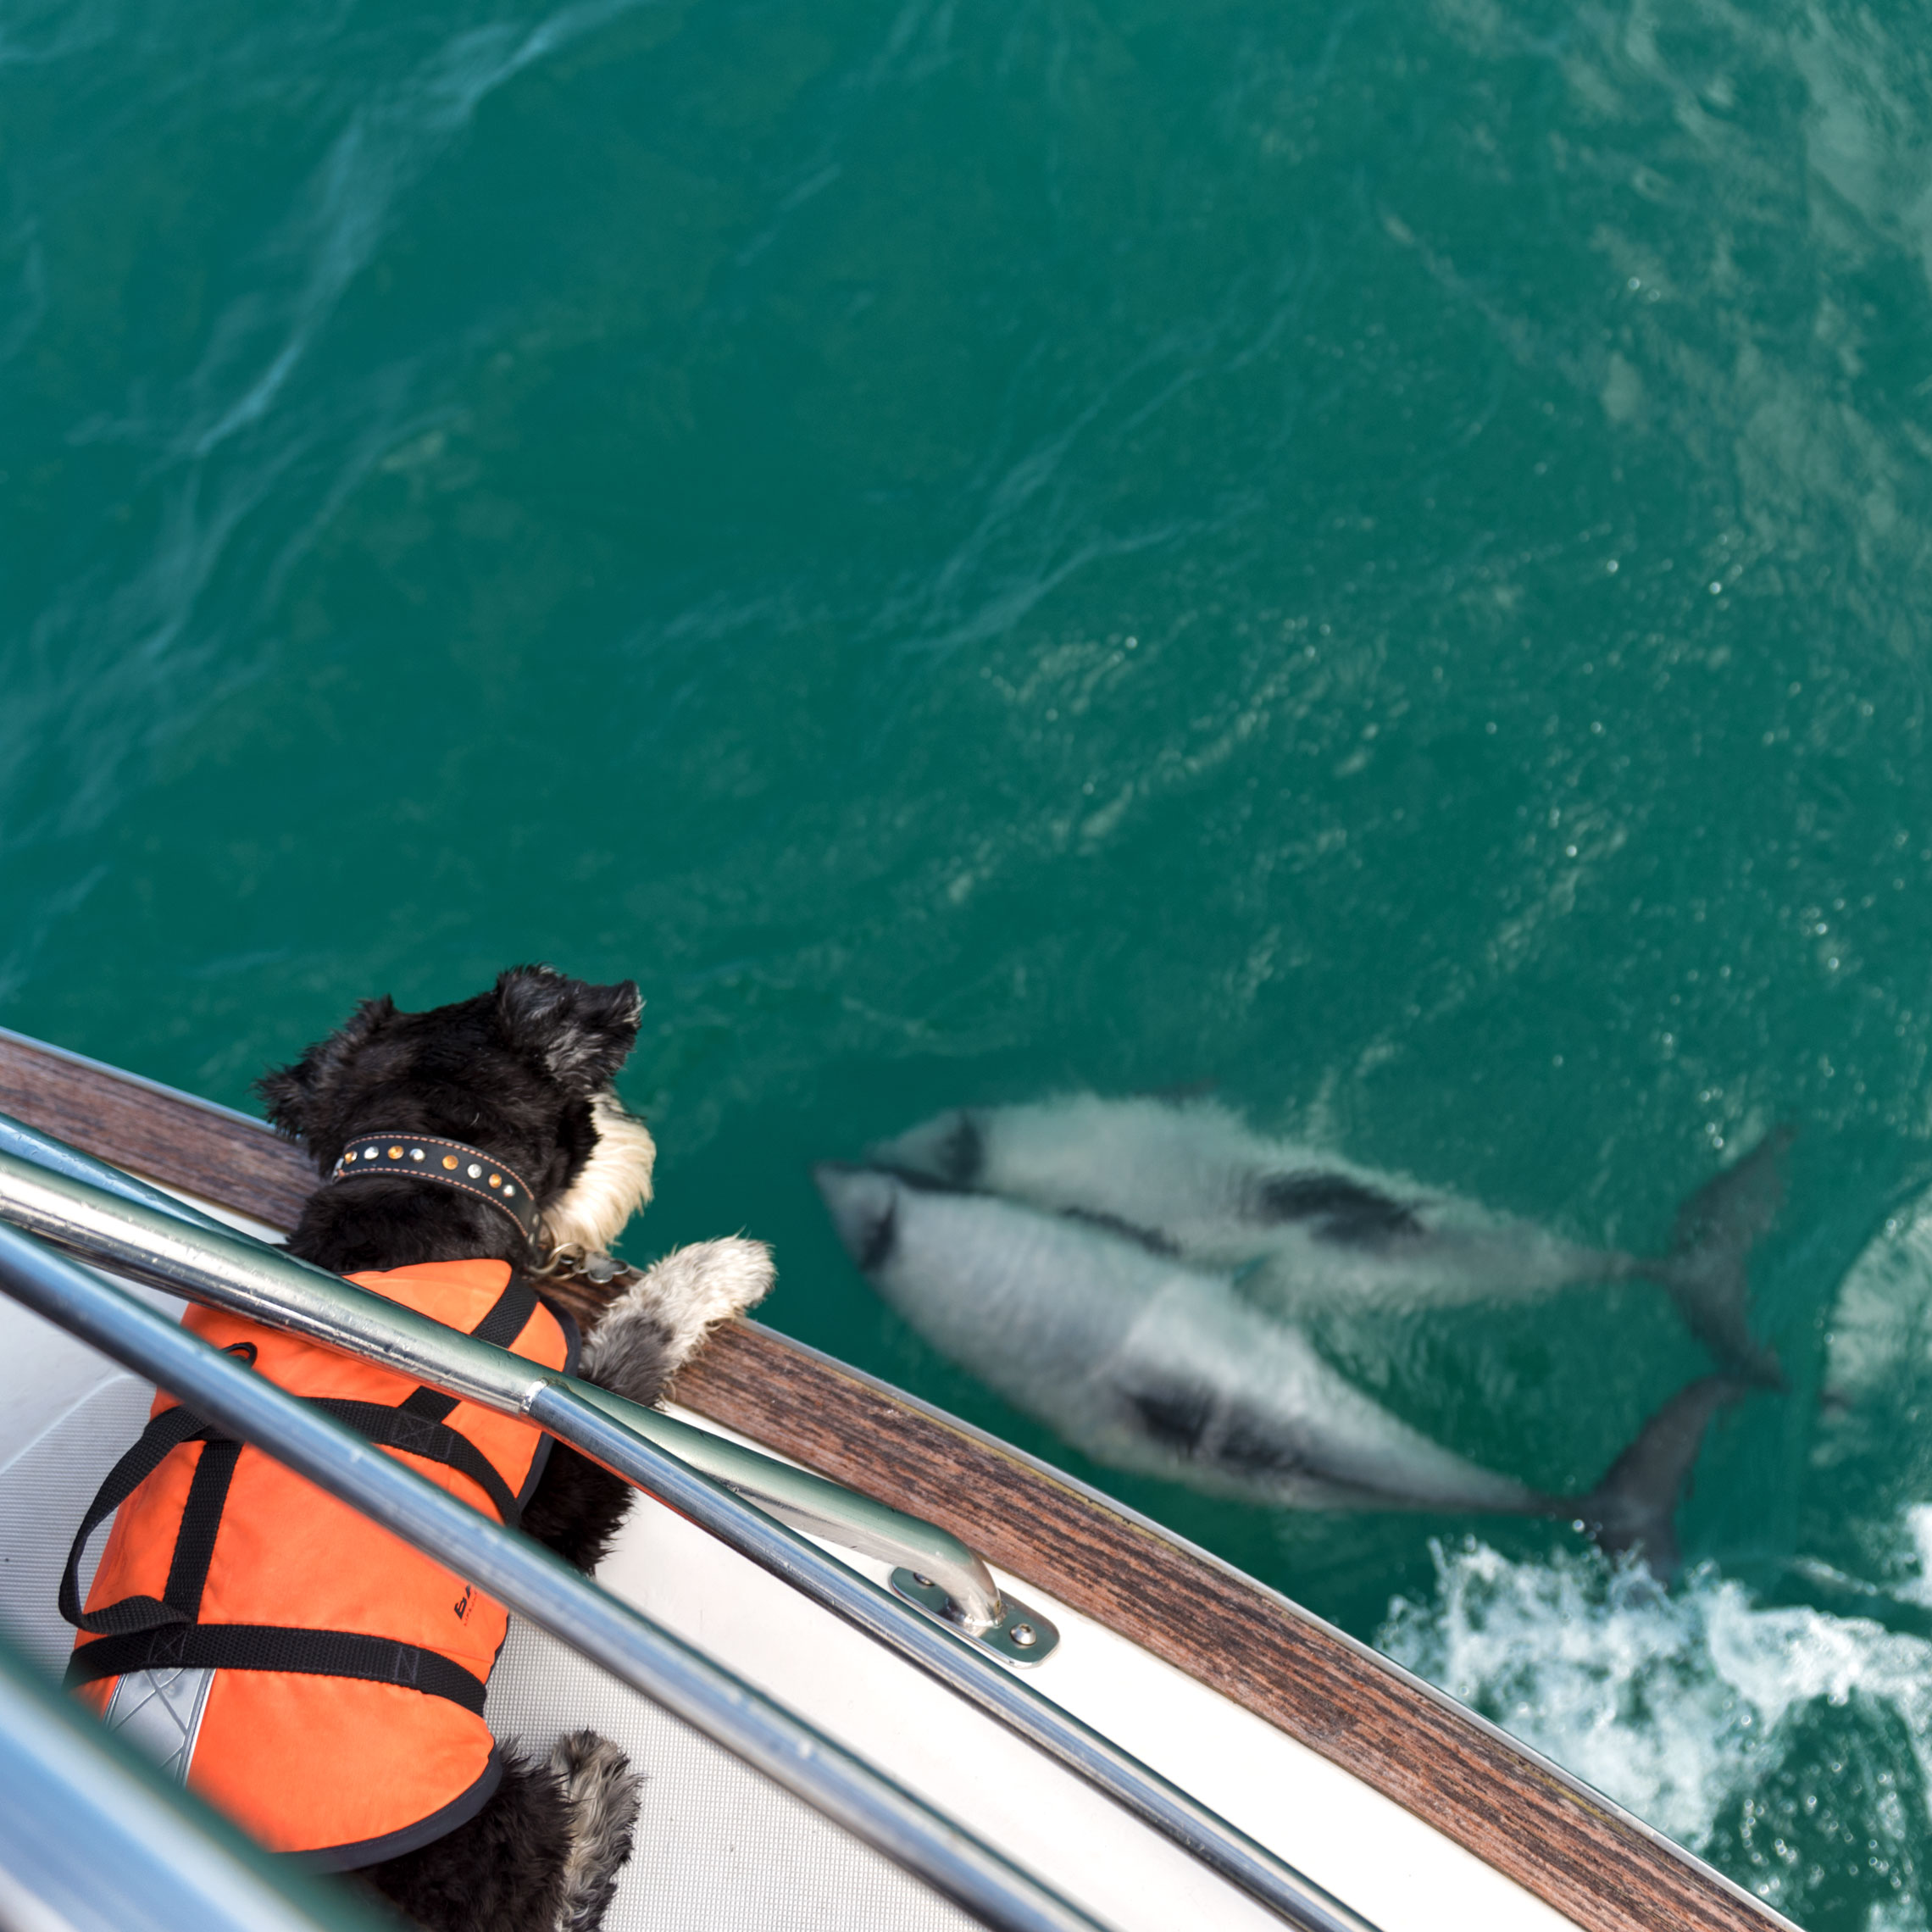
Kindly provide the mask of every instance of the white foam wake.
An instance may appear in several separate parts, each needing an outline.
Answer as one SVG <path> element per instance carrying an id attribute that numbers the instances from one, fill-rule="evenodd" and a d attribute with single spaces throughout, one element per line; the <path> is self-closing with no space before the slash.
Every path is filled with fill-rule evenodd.
<path id="1" fill-rule="evenodd" d="M 1478 1711 L 1691 1850 L 1707 1852 L 1722 1818 L 1746 1818 L 1773 1783 L 1816 1777 L 1822 1793 L 1834 1768 L 1804 1765 L 1811 1752 L 1793 1729 L 1807 1713 L 1869 1699 L 1896 1718 L 1918 1773 L 1887 1782 L 1896 1794 L 1932 1790 L 1932 1643 L 1807 1607 L 1758 1607 L 1742 1586 L 1706 1569 L 1667 1596 L 1641 1569 L 1613 1568 L 1594 1553 L 1518 1563 L 1473 1541 L 1454 1552 L 1434 1546 L 1440 1589 L 1429 1604 L 1396 1598 L 1377 1641 L 1383 1652 Z M 1896 1803 L 1861 1820 L 1871 1848 L 1874 1900 L 1865 1922 L 1868 1932 L 1924 1932 L 1925 1906 L 1881 1875 L 1911 1867 L 1932 1819 L 1913 1815 Z M 1806 1888 L 1797 1853 L 1769 1819 L 1768 1858 L 1731 1874 L 1777 1905 L 1796 1906 Z M 1932 1510 L 1912 1512 L 1907 1530 L 1932 1554 Z"/>

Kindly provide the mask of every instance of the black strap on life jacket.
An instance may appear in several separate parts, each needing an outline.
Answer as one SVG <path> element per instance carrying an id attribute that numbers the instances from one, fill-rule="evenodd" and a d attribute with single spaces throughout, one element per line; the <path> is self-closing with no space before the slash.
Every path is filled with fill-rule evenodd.
<path id="1" fill-rule="evenodd" d="M 539 1306 L 539 1297 L 527 1279 L 514 1273 L 501 1296 L 471 1332 L 473 1337 L 506 1349 L 519 1336 Z M 419 1387 L 397 1407 L 399 1412 L 440 1424 L 457 1407 L 458 1398 L 427 1387 Z"/>
<path id="2" fill-rule="evenodd" d="M 239 1439 L 178 1404 L 153 1418 L 103 1482 L 75 1537 L 59 1586 L 58 1606 L 64 1620 L 100 1639 L 73 1653 L 64 1678 L 68 1688 L 141 1668 L 182 1667 L 277 1671 L 402 1684 L 481 1711 L 485 1686 L 471 1674 L 436 1652 L 361 1634 L 248 1625 L 201 1625 L 197 1615 L 227 1496 L 243 1445 Z M 130 1596 L 90 1613 L 80 1602 L 79 1569 L 88 1539 L 176 1447 L 198 1441 L 203 1445 L 185 1503 L 163 1597 Z M 375 1442 L 449 1467 L 481 1487 L 508 1527 L 521 1519 L 518 1499 L 486 1456 L 443 1419 L 457 1407 L 458 1398 L 421 1386 L 396 1407 L 339 1398 L 301 1398 Z M 514 1342 L 536 1310 L 539 1298 L 527 1280 L 515 1274 L 470 1335 L 502 1347 Z M 257 1351 L 245 1342 L 228 1348 L 253 1367 Z"/>
<path id="3" fill-rule="evenodd" d="M 80 1629 L 101 1635 L 121 1635 L 196 1620 L 214 1537 L 207 1521 L 212 1503 L 216 1526 L 239 1452 L 239 1442 L 179 1405 L 154 1418 L 132 1447 L 120 1457 L 97 1493 L 74 1540 L 59 1586 L 58 1606 L 64 1619 Z M 119 1507 L 175 1447 L 197 1440 L 208 1443 L 196 1471 L 177 1537 L 164 1598 L 132 1595 L 92 1613 L 82 1612 L 78 1589 L 78 1571 L 86 1546 L 93 1531 Z"/>
<path id="4" fill-rule="evenodd" d="M 75 1652 L 64 1678 L 67 1689 L 134 1671 L 174 1668 L 232 1669 L 342 1677 L 403 1686 L 449 1700 L 480 1714 L 486 1705 L 486 1685 L 471 1673 L 436 1651 L 370 1635 L 275 1626 L 227 1624 L 175 1624 L 166 1628 L 102 1638 Z"/>

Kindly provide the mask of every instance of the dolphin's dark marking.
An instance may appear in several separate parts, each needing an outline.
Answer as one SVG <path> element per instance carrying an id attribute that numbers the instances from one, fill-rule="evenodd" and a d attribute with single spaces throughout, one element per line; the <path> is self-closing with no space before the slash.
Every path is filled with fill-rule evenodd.
<path id="1" fill-rule="evenodd" d="M 1105 1212 L 1079 1208 L 1063 1209 L 1064 1218 L 1080 1221 L 1125 1238 L 1153 1254 L 1169 1257 L 1178 1257 L 1182 1252 L 1180 1243 L 1167 1235 Z"/>
<path id="2" fill-rule="evenodd" d="M 1213 1393 L 1194 1384 L 1169 1383 L 1123 1391 L 1127 1406 L 1151 1440 L 1163 1446 L 1190 1457 L 1196 1453 L 1214 1414 L 1215 1399 Z"/>
<path id="3" fill-rule="evenodd" d="M 1165 1233 L 1103 1210 L 1073 1206 L 1060 1211 L 1063 1218 L 1091 1225 L 1127 1240 L 1154 1255 L 1171 1258 L 1181 1256 L 1181 1244 Z M 875 1171 L 890 1174 L 903 1185 L 916 1191 L 968 1195 L 976 1191 L 966 1180 L 886 1164 L 880 1165 Z M 836 1170 L 842 1163 L 821 1163 Z"/>
<path id="4" fill-rule="evenodd" d="M 1345 1245 L 1376 1246 L 1401 1236 L 1420 1236 L 1425 1230 L 1411 1207 L 1363 1184 L 1337 1174 L 1311 1170 L 1266 1175 L 1255 1181 L 1250 1196 L 1252 1218 L 1268 1225 L 1300 1220 L 1317 1224 L 1314 1230 L 1324 1238 Z"/>
<path id="5" fill-rule="evenodd" d="M 1266 1418 L 1242 1405 L 1234 1405 L 1227 1413 L 1215 1449 L 1215 1461 L 1235 1474 L 1254 1477 L 1316 1473 L 1302 1451 L 1269 1429 Z"/>
<path id="6" fill-rule="evenodd" d="M 1293 1474 L 1318 1474 L 1302 1448 L 1286 1440 L 1263 1413 L 1242 1402 L 1226 1401 L 1212 1391 L 1192 1382 L 1144 1384 L 1123 1392 L 1129 1408 L 1151 1441 L 1207 1468 L 1251 1479 Z"/>

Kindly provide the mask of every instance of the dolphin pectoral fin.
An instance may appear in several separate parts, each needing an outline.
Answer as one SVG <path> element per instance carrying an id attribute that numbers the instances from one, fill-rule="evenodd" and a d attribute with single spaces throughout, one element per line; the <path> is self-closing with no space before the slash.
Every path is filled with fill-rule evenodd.
<path id="1" fill-rule="evenodd" d="M 1783 1198 L 1782 1157 L 1795 1136 L 1792 1127 L 1782 1124 L 1768 1134 L 1750 1153 L 1693 1194 L 1678 1212 L 1670 1254 L 1645 1269 L 1663 1281 L 1690 1333 L 1710 1351 L 1727 1372 L 1759 1386 L 1783 1389 L 1787 1385 L 1779 1357 L 1750 1333 L 1746 1263 L 1751 1248 L 1770 1224 Z"/>
<path id="2" fill-rule="evenodd" d="M 1254 1410 L 1237 1405 L 1224 1416 L 1214 1448 L 1217 1464 L 1236 1476 L 1259 1479 L 1300 1478 L 1311 1481 L 1324 1480 L 1311 1466 L 1304 1448 L 1269 1427 L 1268 1418 Z"/>
<path id="3" fill-rule="evenodd" d="M 1238 1490 L 1283 1483 L 1341 1491 L 1311 1468 L 1305 1448 L 1250 1404 L 1226 1400 L 1197 1382 L 1179 1380 L 1140 1382 L 1120 1391 L 1134 1428 L 1147 1442 L 1191 1465 L 1196 1474 Z"/>
<path id="4" fill-rule="evenodd" d="M 1597 1544 L 1610 1556 L 1627 1552 L 1641 1557 L 1656 1576 L 1666 1582 L 1676 1575 L 1681 1563 L 1674 1521 L 1675 1508 L 1687 1486 L 1710 1421 L 1718 1410 L 1742 1398 L 1751 1385 L 1733 1376 L 1713 1375 L 1688 1385 L 1664 1403 L 1614 1462 L 1600 1483 L 1587 1496 L 1561 1506 L 1581 1518 Z"/>

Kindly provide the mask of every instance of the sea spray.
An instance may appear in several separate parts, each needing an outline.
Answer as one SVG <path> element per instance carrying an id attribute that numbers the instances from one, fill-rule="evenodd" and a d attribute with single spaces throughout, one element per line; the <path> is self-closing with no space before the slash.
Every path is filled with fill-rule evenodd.
<path id="1" fill-rule="evenodd" d="M 1920 1882 L 1932 1834 L 1932 1642 L 1804 1607 L 1761 1607 L 1745 1587 L 1706 1565 L 1667 1595 L 1644 1570 L 1582 1552 L 1518 1563 L 1472 1539 L 1454 1550 L 1432 1544 L 1438 1586 L 1432 1602 L 1395 1598 L 1377 1641 L 1383 1651 L 1686 1846 L 1713 1859 L 1812 1931 L 1906 1932 L 1927 1926 Z M 1932 1513 L 1919 1513 L 1907 1527 L 1924 1546 Z"/>

